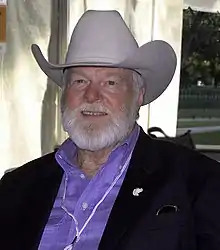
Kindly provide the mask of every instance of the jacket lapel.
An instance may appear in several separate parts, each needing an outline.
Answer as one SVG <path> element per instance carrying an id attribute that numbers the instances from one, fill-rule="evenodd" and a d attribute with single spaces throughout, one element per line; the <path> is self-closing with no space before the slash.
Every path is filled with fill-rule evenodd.
<path id="1" fill-rule="evenodd" d="M 36 231 L 31 233 L 30 237 L 33 237 L 34 246 L 32 250 L 38 249 L 39 244 L 45 227 L 49 217 L 55 200 L 59 189 L 63 174 L 63 172 L 61 168 L 56 161 L 54 156 L 53 160 L 50 165 L 50 171 L 48 168 L 48 174 L 41 180 L 41 184 L 39 189 L 39 184 L 36 193 L 33 197 L 33 201 L 31 207 L 30 206 L 27 213 L 25 214 L 29 216 L 28 225 L 25 227 L 30 229 L 34 225 L 33 231 Z M 30 247 L 31 245 L 31 239 L 30 241 Z M 28 250 L 31 248 L 27 248 Z"/>
<path id="2" fill-rule="evenodd" d="M 129 167 L 122 186 L 112 210 L 99 247 L 99 250 L 111 250 L 115 249 L 120 239 L 125 233 L 128 229 L 132 227 L 136 221 L 140 218 L 143 212 L 146 212 L 147 206 L 151 201 L 154 194 L 157 190 L 157 184 L 159 180 L 163 179 L 163 171 L 159 171 L 162 165 L 159 161 L 158 152 L 154 141 L 141 130 L 140 135 L 133 153 Z M 135 188 L 142 188 L 143 190 L 138 196 L 134 195 L 133 192 Z"/>

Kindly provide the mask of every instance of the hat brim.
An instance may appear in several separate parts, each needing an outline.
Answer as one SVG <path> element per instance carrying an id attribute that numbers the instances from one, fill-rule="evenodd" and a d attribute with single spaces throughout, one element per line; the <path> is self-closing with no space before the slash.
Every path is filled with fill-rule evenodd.
<path id="1" fill-rule="evenodd" d="M 38 45 L 34 44 L 31 47 L 32 52 L 39 66 L 46 75 L 59 86 L 62 87 L 63 81 L 63 69 L 70 67 L 83 66 L 89 66 L 112 67 L 125 68 L 129 69 L 134 70 L 140 73 L 143 78 L 146 89 L 144 99 L 143 105 L 148 104 L 158 98 L 165 90 L 168 86 L 172 79 L 175 72 L 177 61 L 176 55 L 173 49 L 169 44 L 164 41 L 159 40 L 155 40 L 147 43 L 138 48 L 130 55 L 126 59 L 121 62 L 116 64 L 97 61 L 80 61 L 69 64 L 61 64 L 57 65 L 48 62 L 43 55 Z"/>

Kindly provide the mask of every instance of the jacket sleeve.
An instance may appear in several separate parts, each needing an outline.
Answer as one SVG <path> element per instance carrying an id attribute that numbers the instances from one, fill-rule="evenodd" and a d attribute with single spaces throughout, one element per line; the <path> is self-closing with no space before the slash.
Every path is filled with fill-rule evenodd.
<path id="1" fill-rule="evenodd" d="M 194 216 L 196 233 L 197 245 L 197 250 L 220 250 L 220 164 L 215 161 L 205 157 L 203 158 L 200 164 L 196 163 L 200 171 L 198 175 L 204 176 L 203 181 L 197 196 L 195 199 L 193 207 L 194 207 Z"/>

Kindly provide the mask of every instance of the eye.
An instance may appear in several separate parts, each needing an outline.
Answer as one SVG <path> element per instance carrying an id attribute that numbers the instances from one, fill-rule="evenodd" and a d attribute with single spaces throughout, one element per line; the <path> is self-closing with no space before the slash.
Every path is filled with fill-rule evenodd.
<path id="1" fill-rule="evenodd" d="M 112 80 L 110 80 L 108 81 L 105 82 L 110 86 L 114 86 L 117 85 L 117 82 Z"/>
<path id="2" fill-rule="evenodd" d="M 83 89 L 84 88 L 88 85 L 90 81 L 86 79 L 83 78 L 79 78 L 73 77 L 70 82 L 69 81 L 68 87 L 79 89 Z"/>
<path id="3" fill-rule="evenodd" d="M 74 80 L 73 83 L 79 84 L 83 84 L 89 82 L 87 80 L 83 79 L 76 79 L 78 80 Z"/>
<path id="4" fill-rule="evenodd" d="M 89 80 L 81 78 L 76 79 L 78 78 L 73 79 L 75 78 L 73 78 L 70 84 L 70 86 L 72 86 L 76 88 L 82 88 L 86 87 L 89 83 Z"/>

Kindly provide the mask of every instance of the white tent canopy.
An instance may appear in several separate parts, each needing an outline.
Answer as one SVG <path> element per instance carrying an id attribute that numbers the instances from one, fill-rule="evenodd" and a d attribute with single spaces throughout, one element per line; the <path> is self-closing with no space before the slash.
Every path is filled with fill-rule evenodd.
<path id="1" fill-rule="evenodd" d="M 184 7 L 187 8 L 190 6 L 192 9 L 200 11 L 213 12 L 215 12 L 220 11 L 220 0 L 184 0 Z"/>

